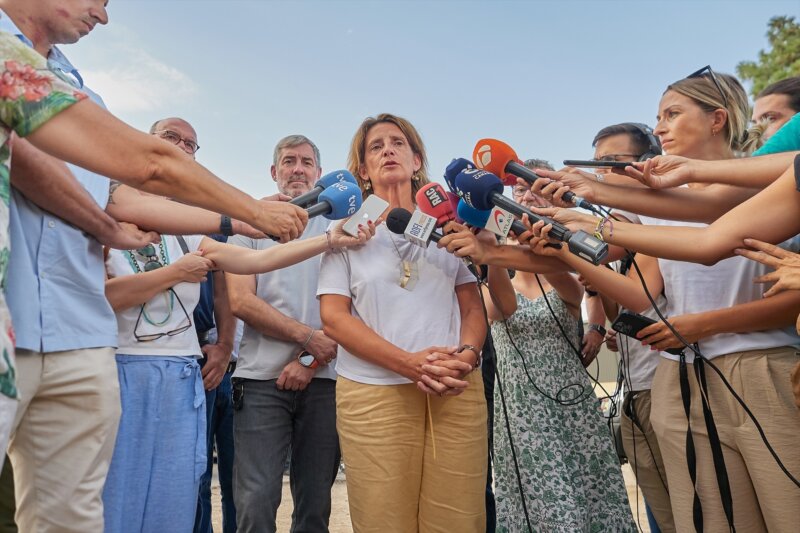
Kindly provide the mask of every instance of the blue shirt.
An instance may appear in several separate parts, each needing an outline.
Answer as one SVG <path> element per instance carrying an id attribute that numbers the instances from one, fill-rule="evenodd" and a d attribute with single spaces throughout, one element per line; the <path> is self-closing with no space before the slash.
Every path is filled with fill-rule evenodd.
<path id="1" fill-rule="evenodd" d="M 764 145 L 753 153 L 753 156 L 800 150 L 800 113 L 797 113 L 766 141 Z"/>
<path id="2" fill-rule="evenodd" d="M 8 266 L 7 289 L 7 301 L 15 327 L 17 348 L 45 352 L 117 346 L 117 325 L 115 316 L 104 292 L 105 277 L 102 248 L 98 241 L 60 219 L 40 209 L 13 189 L 10 204 L 10 240 L 12 252 Z M 101 207 L 105 208 L 109 192 L 109 179 L 69 164 L 70 170 Z M 85 87 L 77 70 L 57 48 L 53 46 L 48 57 L 48 64 L 53 71 L 63 73 L 65 78 L 88 94 L 95 102 L 104 107 L 102 99 Z M 33 45 L 1 10 L 0 29 L 16 35 L 29 46 Z"/>

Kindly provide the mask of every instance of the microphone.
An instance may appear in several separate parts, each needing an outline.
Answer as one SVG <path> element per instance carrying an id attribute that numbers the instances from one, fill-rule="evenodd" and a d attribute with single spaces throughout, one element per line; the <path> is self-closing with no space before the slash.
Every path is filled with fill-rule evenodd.
<path id="1" fill-rule="evenodd" d="M 490 210 L 478 210 L 468 205 L 465 201 L 461 200 L 458 206 L 458 215 L 468 224 L 477 227 L 485 229 L 501 237 L 506 237 L 511 230 L 517 235 L 519 235 L 527 230 L 523 223 L 514 217 L 508 212 L 496 206 Z"/>
<path id="2" fill-rule="evenodd" d="M 321 215 L 330 220 L 339 220 L 347 217 L 353 214 L 361 207 L 362 201 L 362 192 L 358 186 L 348 181 L 342 181 L 331 184 L 318 195 L 318 203 L 307 208 L 309 218 L 315 217 Z"/>
<path id="3" fill-rule="evenodd" d="M 432 241 L 437 243 L 443 236 L 442 234 L 433 230 L 433 218 L 418 211 L 415 211 L 414 216 L 408 210 L 399 207 L 391 210 L 388 215 L 386 221 L 387 228 L 393 233 L 405 236 L 407 240 L 426 246 Z"/>
<path id="4" fill-rule="evenodd" d="M 396 208 L 389 212 L 386 222 L 387 228 L 394 233 L 403 235 L 408 240 L 425 247 L 432 241 L 437 243 L 443 236 L 441 233 L 434 231 L 434 217 L 420 211 L 415 211 L 413 215 L 404 208 Z M 469 257 L 463 257 L 462 259 L 471 273 L 478 279 L 482 279 L 480 278 L 477 267 Z"/>
<path id="5" fill-rule="evenodd" d="M 357 181 L 349 171 L 345 170 L 338 170 L 329 173 L 323 176 L 316 182 L 314 187 L 309 191 L 291 200 L 289 203 L 305 208 L 316 202 L 321 193 L 332 184 L 342 182 L 348 182 L 357 185 Z"/>
<path id="6" fill-rule="evenodd" d="M 463 223 L 464 221 L 462 217 L 458 213 L 458 206 L 461 200 L 459 196 L 455 193 L 451 191 L 447 191 L 447 195 L 450 203 L 451 209 L 456 213 L 455 218 L 456 223 Z"/>
<path id="7" fill-rule="evenodd" d="M 504 142 L 494 139 L 482 139 L 477 142 L 473 152 L 473 158 L 477 167 L 501 177 L 504 184 L 513 186 L 516 182 L 516 178 L 520 178 L 532 185 L 540 176 L 523 165 L 512 148 Z M 563 195 L 564 200 L 572 203 L 577 206 L 600 215 L 599 209 L 581 197 L 575 195 L 571 190 Z"/>
<path id="8" fill-rule="evenodd" d="M 415 200 L 419 210 L 428 215 L 436 219 L 436 226 L 440 227 L 455 219 L 455 214 L 446 191 L 439 183 L 428 183 L 416 192 Z"/>
<path id="9" fill-rule="evenodd" d="M 581 230 L 574 233 L 565 226 L 546 217 L 539 216 L 530 210 L 502 195 L 503 184 L 496 176 L 484 170 L 476 169 L 468 169 L 463 171 L 457 176 L 455 181 L 458 193 L 468 205 L 479 210 L 488 210 L 495 206 L 500 207 L 517 216 L 527 215 L 532 222 L 541 220 L 553 225 L 550 235 L 557 240 L 567 243 L 570 251 L 582 258 L 597 265 L 608 255 L 608 244 Z"/>
<path id="10" fill-rule="evenodd" d="M 456 191 L 455 182 L 455 178 L 462 170 L 475 168 L 475 165 L 470 161 L 464 158 L 458 158 L 452 160 L 446 168 L 444 175 L 444 179 L 451 191 Z"/>

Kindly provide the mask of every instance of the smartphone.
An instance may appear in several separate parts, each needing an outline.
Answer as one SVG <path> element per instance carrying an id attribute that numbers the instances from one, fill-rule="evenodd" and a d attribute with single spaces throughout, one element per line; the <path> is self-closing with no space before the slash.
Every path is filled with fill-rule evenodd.
<path id="1" fill-rule="evenodd" d="M 631 166 L 631 162 L 606 161 L 594 160 L 564 160 L 563 164 L 567 166 L 578 167 L 597 167 L 612 168 L 623 169 L 628 166 Z"/>
<path id="2" fill-rule="evenodd" d="M 373 194 L 368 197 L 362 204 L 359 210 L 348 219 L 344 224 L 342 228 L 344 232 L 352 236 L 357 237 L 359 232 L 358 224 L 366 225 L 369 220 L 376 221 L 385 211 L 389 207 L 389 203 L 381 198 Z"/>
<path id="3" fill-rule="evenodd" d="M 619 333 L 636 339 L 636 335 L 644 328 L 656 323 L 657 321 L 648 317 L 638 314 L 625 311 L 619 314 L 611 326 L 613 330 Z M 676 348 L 666 350 L 666 352 L 676 355 L 680 355 L 684 349 Z"/>

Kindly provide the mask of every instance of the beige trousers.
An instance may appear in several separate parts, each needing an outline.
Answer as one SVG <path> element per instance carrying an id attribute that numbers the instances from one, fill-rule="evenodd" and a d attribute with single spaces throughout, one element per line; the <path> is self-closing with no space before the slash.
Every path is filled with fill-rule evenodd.
<path id="1" fill-rule="evenodd" d="M 658 442 L 650 420 L 651 404 L 651 390 L 633 391 L 626 394 L 620 421 L 623 446 L 630 465 L 637 478 L 637 483 L 660 528 L 663 533 L 673 533 L 675 529 L 666 474 Z M 634 415 L 635 421 L 626 414 L 630 411 Z"/>
<path id="2" fill-rule="evenodd" d="M 798 531 L 800 520 L 800 491 L 781 471 L 764 444 L 752 422 L 712 369 L 707 366 L 708 397 L 720 439 L 732 493 L 734 522 L 737 531 L 782 533 Z M 800 410 L 794 405 L 789 373 L 799 358 L 793 347 L 726 354 L 712 360 L 760 422 L 769 441 L 789 471 L 796 477 L 800 474 Z M 651 421 L 656 433 L 666 469 L 674 518 L 678 532 L 694 531 L 692 510 L 693 492 L 687 464 L 685 443 L 687 423 L 681 398 L 678 362 L 664 359 L 659 363 L 653 383 Z M 702 504 L 705 532 L 728 531 L 720 498 L 700 397 L 701 391 L 691 364 L 687 365 L 691 392 L 691 422 L 697 458 L 697 491 Z"/>
<path id="3" fill-rule="evenodd" d="M 117 370 L 113 347 L 42 354 L 25 350 L 17 350 L 18 387 L 20 402 L 9 448 L 9 456 L 13 464 L 17 505 L 16 520 L 20 531 L 35 533 L 50 532 L 103 532 L 102 491 L 112 455 L 121 411 Z"/>
<path id="4" fill-rule="evenodd" d="M 337 383 L 337 427 L 344 461 L 351 517 L 355 533 L 476 533 L 485 531 L 485 488 L 487 476 L 487 412 L 480 372 L 472 372 L 467 378 L 471 385 L 457 397 L 428 397 L 413 384 L 393 385 L 370 385 L 358 383 L 339 376 Z"/>

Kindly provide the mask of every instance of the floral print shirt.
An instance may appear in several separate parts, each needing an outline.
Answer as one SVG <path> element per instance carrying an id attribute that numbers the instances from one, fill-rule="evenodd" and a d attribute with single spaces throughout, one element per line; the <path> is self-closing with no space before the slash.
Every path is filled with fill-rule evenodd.
<path id="1" fill-rule="evenodd" d="M 11 146 L 12 132 L 24 138 L 60 112 L 86 97 L 84 93 L 78 91 L 48 68 L 46 59 L 20 41 L 15 35 L 0 31 L 0 290 L 0 361 L 0 394 L 13 398 L 17 396 L 13 361 L 14 335 L 9 312 L 5 300 L 5 279 L 10 254 L 9 243 L 9 217 Z"/>

